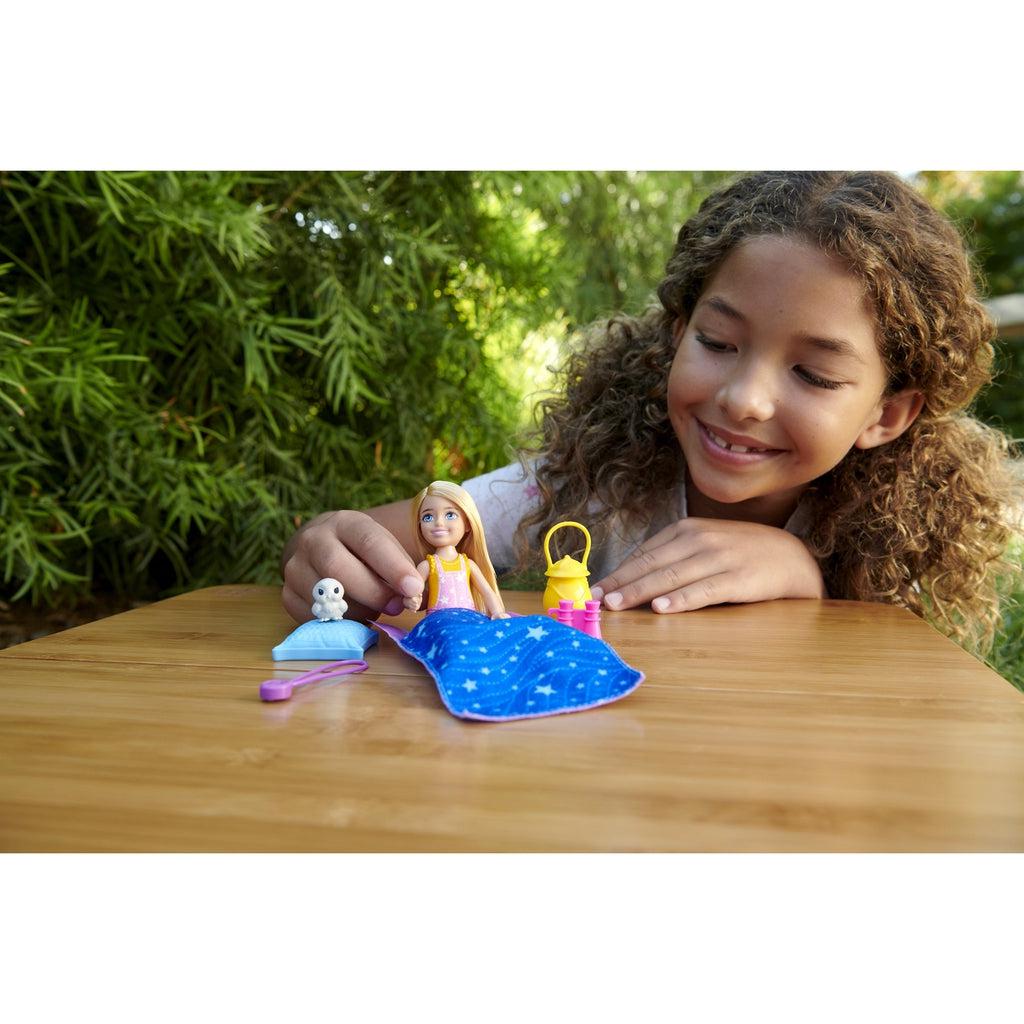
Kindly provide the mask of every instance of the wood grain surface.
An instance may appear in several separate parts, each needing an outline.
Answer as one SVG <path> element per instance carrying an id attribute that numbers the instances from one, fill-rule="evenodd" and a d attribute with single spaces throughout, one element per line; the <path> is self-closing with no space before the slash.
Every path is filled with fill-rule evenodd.
<path id="1" fill-rule="evenodd" d="M 385 638 L 368 653 L 369 671 L 300 690 L 287 702 L 266 705 L 257 698 L 260 680 L 296 674 L 315 663 L 273 663 L 269 650 L 292 628 L 274 588 L 235 585 L 194 592 L 0 652 L 0 849 L 8 851 L 994 851 L 1024 850 L 1024 699 L 1012 686 L 906 611 L 886 606 L 834 601 L 780 601 L 657 617 L 648 610 L 604 614 L 604 638 L 648 677 L 637 691 L 613 705 L 575 714 L 500 724 L 459 721 L 447 713 L 427 672 Z M 539 611 L 539 594 L 505 593 L 512 611 Z"/>

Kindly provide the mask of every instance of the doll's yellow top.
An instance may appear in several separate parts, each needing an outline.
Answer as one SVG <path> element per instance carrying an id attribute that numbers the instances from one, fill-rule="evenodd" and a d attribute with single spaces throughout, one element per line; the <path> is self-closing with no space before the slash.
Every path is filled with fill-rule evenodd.
<path id="1" fill-rule="evenodd" d="M 462 607 L 475 608 L 470 581 L 470 572 L 467 556 L 460 553 L 456 559 L 449 561 L 441 559 L 434 555 L 427 555 L 427 561 L 429 566 L 427 611 L 440 607 Z"/>

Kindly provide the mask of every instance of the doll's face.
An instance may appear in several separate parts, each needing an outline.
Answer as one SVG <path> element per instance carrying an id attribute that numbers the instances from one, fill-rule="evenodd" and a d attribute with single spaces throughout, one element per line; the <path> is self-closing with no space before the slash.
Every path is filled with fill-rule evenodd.
<path id="1" fill-rule="evenodd" d="M 432 496 L 428 496 L 420 507 L 419 516 L 420 531 L 427 544 L 436 549 L 448 546 L 457 546 L 469 531 L 463 514 L 459 508 L 444 499 Z"/>

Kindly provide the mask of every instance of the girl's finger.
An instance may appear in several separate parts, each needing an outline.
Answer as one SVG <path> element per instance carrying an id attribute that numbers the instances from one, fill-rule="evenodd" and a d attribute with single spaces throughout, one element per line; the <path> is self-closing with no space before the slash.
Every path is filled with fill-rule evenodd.
<path id="1" fill-rule="evenodd" d="M 597 585 L 604 596 L 605 602 L 616 593 L 627 596 L 634 594 L 632 589 L 645 580 L 700 555 L 700 548 L 694 540 L 683 538 L 668 542 L 653 550 L 638 550 L 619 566 L 616 570 Z M 649 593 L 645 590 L 646 600 L 660 592 Z M 608 607 L 615 607 L 614 600 Z"/>
<path id="2" fill-rule="evenodd" d="M 286 612 L 296 621 L 300 623 L 312 618 L 311 605 L 311 600 L 300 597 L 292 588 L 285 584 L 282 589 L 282 603 Z"/>
<path id="3" fill-rule="evenodd" d="M 300 623 L 308 621 L 313 618 L 311 589 L 298 592 L 291 586 L 286 583 L 282 589 L 282 603 L 286 611 L 295 621 Z M 377 618 L 380 613 L 378 609 L 362 603 L 357 600 L 346 589 L 346 598 L 348 607 L 344 618 L 360 621 L 371 621 Z M 395 598 L 399 603 L 399 610 L 401 610 L 401 599 Z"/>
<path id="4" fill-rule="evenodd" d="M 699 580 L 675 591 L 655 598 L 651 604 L 653 611 L 660 614 L 668 614 L 694 610 L 712 605 L 738 601 L 735 596 L 724 596 L 727 571 Z"/>
<path id="5" fill-rule="evenodd" d="M 681 589 L 703 579 L 711 577 L 721 572 L 723 567 L 719 558 L 712 554 L 696 553 L 689 557 L 659 566 L 652 571 L 606 595 L 604 599 L 605 606 L 613 610 L 623 610 L 647 603 L 658 597 Z"/>
<path id="6" fill-rule="evenodd" d="M 669 526 L 645 541 L 634 551 L 611 573 L 592 586 L 592 592 L 599 591 L 602 595 L 616 591 L 670 561 L 687 557 L 693 553 L 695 542 L 686 540 L 687 534 L 682 528 L 685 523 L 677 523 Z"/>
<path id="7" fill-rule="evenodd" d="M 384 584 L 391 588 L 391 593 L 413 598 L 422 594 L 424 583 L 409 555 L 390 531 L 365 514 L 357 512 L 340 513 L 334 522 L 336 534 L 348 552 L 357 555 L 360 562 L 369 567 Z"/>

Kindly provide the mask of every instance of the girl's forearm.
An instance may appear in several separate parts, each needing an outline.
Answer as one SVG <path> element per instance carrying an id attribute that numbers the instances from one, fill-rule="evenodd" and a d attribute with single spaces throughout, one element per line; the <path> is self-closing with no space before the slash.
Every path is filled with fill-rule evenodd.
<path id="1" fill-rule="evenodd" d="M 808 546 L 802 539 L 797 538 L 801 546 L 806 553 L 808 560 L 805 564 L 805 571 L 804 576 L 808 590 L 802 590 L 792 596 L 825 599 L 829 597 L 820 565 Z"/>

